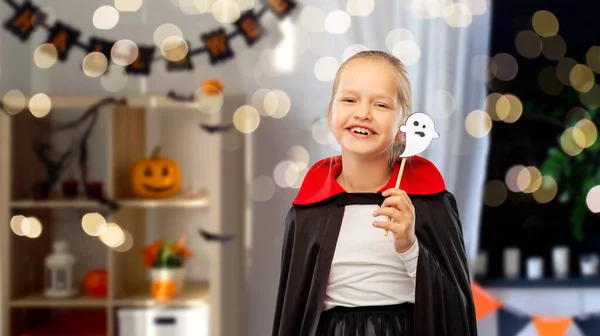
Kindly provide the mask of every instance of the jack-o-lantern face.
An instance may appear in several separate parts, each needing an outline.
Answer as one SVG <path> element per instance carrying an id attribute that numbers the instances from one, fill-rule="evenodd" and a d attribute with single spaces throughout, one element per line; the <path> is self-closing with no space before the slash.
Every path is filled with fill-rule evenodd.
<path id="1" fill-rule="evenodd" d="M 145 198 L 167 198 L 176 195 L 180 188 L 181 182 L 181 177 L 179 167 L 177 163 L 171 159 L 167 158 L 161 158 L 159 155 L 160 148 L 156 147 L 151 158 L 138 160 L 134 166 L 131 174 L 132 188 L 135 195 Z"/>

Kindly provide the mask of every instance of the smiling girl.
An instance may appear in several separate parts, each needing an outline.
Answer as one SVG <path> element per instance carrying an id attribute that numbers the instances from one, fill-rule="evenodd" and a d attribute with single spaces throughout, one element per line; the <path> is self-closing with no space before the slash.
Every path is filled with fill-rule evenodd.
<path id="1" fill-rule="evenodd" d="M 474 308 L 460 221 L 454 196 L 448 191 L 439 170 L 425 158 L 414 156 L 408 158 L 399 189 L 394 188 L 399 171 L 399 156 L 402 152 L 404 137 L 400 129 L 411 111 L 411 87 L 403 64 L 392 55 L 378 51 L 365 51 L 352 56 L 338 69 L 328 110 L 329 128 L 341 146 L 341 156 L 322 159 L 310 168 L 286 218 L 280 280 L 272 335 L 282 336 L 302 335 L 355 336 L 472 336 L 477 334 Z M 389 230 L 393 235 L 385 235 L 383 230 Z"/>

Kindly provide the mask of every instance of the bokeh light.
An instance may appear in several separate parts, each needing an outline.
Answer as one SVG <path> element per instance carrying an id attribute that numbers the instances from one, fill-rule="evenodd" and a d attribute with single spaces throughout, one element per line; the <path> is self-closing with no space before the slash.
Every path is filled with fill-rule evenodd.
<path id="1" fill-rule="evenodd" d="M 529 166 L 525 168 L 527 169 L 529 182 L 526 186 L 525 184 L 522 192 L 531 194 L 532 193 L 539 189 L 542 183 L 542 177 L 541 173 L 537 167 L 533 166 Z M 519 181 L 519 175 L 517 178 L 518 183 Z M 523 170 L 519 173 L 522 174 Z"/>
<path id="2" fill-rule="evenodd" d="M 538 76 L 538 84 L 543 92 L 549 95 L 557 95 L 561 93 L 564 88 L 564 86 L 557 76 L 557 70 L 552 66 L 548 66 L 543 68 L 540 72 Z"/>
<path id="3" fill-rule="evenodd" d="M 455 111 L 456 105 L 455 98 L 449 91 L 441 89 L 435 89 L 437 90 L 430 91 L 427 96 L 427 100 L 433 103 L 433 107 L 429 115 L 433 118 L 441 118 L 441 119 L 450 117 Z"/>
<path id="4" fill-rule="evenodd" d="M 249 105 L 243 105 L 237 109 L 234 113 L 233 118 L 233 124 L 237 130 L 243 133 L 251 133 L 255 131 L 258 127 L 260 123 L 260 116 L 258 112 L 255 108 Z"/>
<path id="5" fill-rule="evenodd" d="M 194 97 L 194 104 L 197 109 L 206 114 L 215 114 L 219 112 L 223 106 L 224 102 L 224 98 L 223 94 L 220 89 L 213 86 L 209 84 L 202 84 L 199 89 L 195 92 Z"/>
<path id="6" fill-rule="evenodd" d="M 38 118 L 42 118 L 48 115 L 51 110 L 52 106 L 51 100 L 49 96 L 43 93 L 38 93 L 31 97 L 29 101 L 29 109 L 32 114 L 33 115 Z"/>
<path id="7" fill-rule="evenodd" d="M 527 170 L 524 165 L 517 164 L 510 167 L 505 175 L 505 184 L 509 190 L 515 193 L 518 193 L 524 191 L 520 187 L 520 185 L 526 183 L 528 186 L 529 182 L 526 178 L 529 174 Z"/>
<path id="8" fill-rule="evenodd" d="M 589 210 L 594 213 L 600 213 L 600 185 L 596 185 L 589 190 L 586 196 L 586 203 Z"/>
<path id="9" fill-rule="evenodd" d="M 472 15 L 480 15 L 484 14 L 487 10 L 487 0 L 458 0 L 457 3 L 463 4 L 468 7 L 468 8 Z"/>
<path id="10" fill-rule="evenodd" d="M 504 182 L 499 180 L 494 180 L 487 182 L 485 187 L 484 194 L 484 203 L 488 206 L 495 207 L 500 205 L 504 203 L 507 197 L 507 190 L 506 186 Z"/>
<path id="11" fill-rule="evenodd" d="M 572 156 L 577 155 L 583 151 L 583 147 L 578 144 L 585 144 L 585 136 L 583 132 L 579 128 L 573 127 L 569 127 L 562 133 L 560 139 L 560 143 L 561 147 L 566 154 Z"/>
<path id="12" fill-rule="evenodd" d="M 542 54 L 548 59 L 557 61 L 561 59 L 565 56 L 567 49 L 566 43 L 560 35 L 555 35 L 557 36 L 545 37 L 542 38 Z"/>
<path id="13" fill-rule="evenodd" d="M 346 12 L 341 10 L 335 10 L 330 13 L 326 16 L 324 25 L 327 32 L 331 34 L 343 34 L 347 32 L 350 27 L 351 23 L 351 19 L 350 15 Z"/>
<path id="14" fill-rule="evenodd" d="M 288 95 L 284 91 L 276 89 L 268 92 L 265 96 L 264 101 L 264 106 L 266 114 L 269 116 L 276 119 L 280 119 L 284 117 L 289 113 L 291 105 L 290 99 Z"/>
<path id="15" fill-rule="evenodd" d="M 275 183 L 271 177 L 265 175 L 261 175 L 253 179 L 251 188 L 252 192 L 251 197 L 253 201 L 258 202 L 265 202 L 273 198 L 276 190 Z"/>
<path id="16" fill-rule="evenodd" d="M 596 73 L 600 73 L 600 46 L 593 46 L 588 49 L 588 50 L 586 54 L 586 63 L 589 68 Z"/>
<path id="17" fill-rule="evenodd" d="M 251 104 L 259 113 L 259 115 L 264 116 L 268 116 L 268 114 L 265 109 L 265 99 L 270 90 L 269 90 L 265 88 L 261 88 L 254 92 L 254 93 L 251 98 Z"/>
<path id="18" fill-rule="evenodd" d="M 321 58 L 316 61 L 314 68 L 314 72 L 317 79 L 321 81 L 326 82 L 333 81 L 340 65 L 339 61 L 333 57 L 327 56 Z"/>
<path id="19" fill-rule="evenodd" d="M 541 183 L 538 189 L 533 192 L 532 196 L 537 202 L 542 204 L 547 203 L 551 201 L 555 198 L 557 194 L 558 188 L 556 181 L 550 176 L 544 175 L 541 179 Z"/>
<path id="20" fill-rule="evenodd" d="M 107 223 L 105 232 L 103 232 L 98 238 L 107 246 L 113 248 L 119 246 L 124 243 L 125 239 L 125 234 L 119 225 L 115 223 Z"/>
<path id="21" fill-rule="evenodd" d="M 114 28 L 118 24 L 119 20 L 119 11 L 115 8 L 111 6 L 101 6 L 95 10 L 92 21 L 95 28 L 102 30 L 109 30 Z"/>
<path id="22" fill-rule="evenodd" d="M 26 218 L 25 216 L 20 215 L 16 215 L 11 218 L 10 223 L 10 227 L 14 234 L 18 235 L 19 236 L 25 236 L 25 232 L 23 234 L 22 223 Z"/>
<path id="23" fill-rule="evenodd" d="M 598 132 L 596 125 L 592 121 L 588 119 L 581 119 L 574 127 L 580 130 L 583 135 L 583 139 L 574 139 L 579 142 L 576 143 L 584 148 L 588 148 L 592 146 L 597 140 Z"/>
<path id="24" fill-rule="evenodd" d="M 299 176 L 299 171 L 293 161 L 285 160 L 276 165 L 274 169 L 273 174 L 274 180 L 277 185 L 282 188 L 288 188 L 295 184 L 300 175 Z"/>
<path id="25" fill-rule="evenodd" d="M 136 12 L 140 9 L 143 4 L 143 0 L 116 0 L 114 1 L 115 5 L 115 8 L 121 12 Z"/>
<path id="26" fill-rule="evenodd" d="M 597 110 L 600 106 L 600 85 L 594 83 L 593 87 L 587 92 L 582 92 L 579 94 L 581 103 L 587 108 L 590 110 Z"/>
<path id="27" fill-rule="evenodd" d="M 40 220 L 34 217 L 27 217 L 21 221 L 21 225 L 22 233 L 29 238 L 37 238 L 42 234 L 43 228 L 41 223 Z"/>
<path id="28" fill-rule="evenodd" d="M 414 40 L 404 40 L 396 43 L 394 48 L 392 54 L 398 58 L 403 62 L 405 66 L 411 66 L 416 64 L 419 60 L 421 56 L 421 50 Z"/>
<path id="29" fill-rule="evenodd" d="M 501 120 L 507 123 L 513 123 L 517 121 L 521 116 L 523 111 L 523 107 L 521 102 L 519 98 L 512 94 L 506 94 L 499 97 L 496 103 L 496 111 L 498 116 L 504 116 Z"/>
<path id="30" fill-rule="evenodd" d="M 351 57 L 356 54 L 363 51 L 369 50 L 367 47 L 361 44 L 353 44 L 346 48 L 344 52 L 343 53 L 342 62 L 344 62 Z"/>
<path id="31" fill-rule="evenodd" d="M 515 45 L 517 50 L 522 56 L 526 58 L 533 59 L 537 57 L 541 54 L 542 50 L 542 41 L 539 35 L 538 35 L 533 31 L 529 30 L 525 30 L 518 33 L 515 39 Z"/>
<path id="32" fill-rule="evenodd" d="M 104 89 L 109 92 L 117 92 L 123 89 L 127 84 L 128 80 L 128 76 L 124 67 L 117 65 L 110 65 L 107 69 L 106 73 L 101 76 L 101 84 Z"/>
<path id="33" fill-rule="evenodd" d="M 548 37 L 553 36 L 557 34 L 559 30 L 559 23 L 557 18 L 550 12 L 546 10 L 541 10 L 533 14 L 532 20 L 532 25 L 536 33 L 544 37 Z"/>
<path id="34" fill-rule="evenodd" d="M 491 72 L 494 76 L 500 80 L 505 81 L 509 81 L 515 78 L 517 74 L 518 70 L 518 64 L 516 60 L 512 55 L 505 53 L 498 53 L 492 57 L 490 68 Z"/>
<path id="35" fill-rule="evenodd" d="M 397 44 L 404 41 L 410 40 L 414 41 L 415 39 L 413 34 L 408 30 L 404 28 L 397 28 L 392 30 L 386 34 L 385 42 L 386 46 L 390 52 L 393 52 Z"/>
<path id="36" fill-rule="evenodd" d="M 310 157 L 309 153 L 308 152 L 304 147 L 297 145 L 296 146 L 292 146 L 288 151 L 288 155 L 287 155 L 290 160 L 295 163 L 299 171 L 307 168 L 309 163 Z"/>
<path id="37" fill-rule="evenodd" d="M 226 0 L 218 0 L 213 4 L 212 9 L 213 16 L 219 23 L 233 23 L 239 19 L 241 15 L 241 11 L 236 1 Z"/>
<path id="38" fill-rule="evenodd" d="M 565 118 L 565 125 L 568 127 L 575 125 L 576 123 L 582 119 L 590 119 L 591 117 L 588 111 L 580 106 L 578 106 L 571 108 L 567 113 L 567 114 Z"/>
<path id="39" fill-rule="evenodd" d="M 107 229 L 107 222 L 105 218 L 101 214 L 97 213 L 86 213 L 82 218 L 82 227 L 85 233 L 91 236 L 99 236 L 105 233 Z"/>
<path id="40" fill-rule="evenodd" d="M 129 250 L 133 247 L 134 243 L 134 239 L 130 232 L 122 228 L 121 229 L 124 235 L 124 239 L 122 243 L 117 246 L 113 247 L 113 250 L 119 252 L 125 252 Z"/>
<path id="41" fill-rule="evenodd" d="M 484 105 L 485 105 L 486 111 L 492 120 L 499 121 L 503 120 L 507 117 L 510 112 L 509 109 L 502 108 L 498 109 L 498 103 L 500 99 L 504 95 L 494 92 L 492 92 L 486 97 Z M 502 107 L 502 103 L 501 105 L 500 107 Z"/>
<path id="42" fill-rule="evenodd" d="M 330 143 L 329 136 L 330 132 L 328 124 L 328 119 L 324 117 L 319 119 L 315 121 L 312 127 L 312 136 L 314 140 L 318 143 L 322 145 L 329 145 Z"/>
<path id="43" fill-rule="evenodd" d="M 108 67 L 108 60 L 104 54 L 99 52 L 92 52 L 85 56 L 82 62 L 82 68 L 84 72 L 87 76 L 95 78 L 100 76 L 104 74 Z"/>
<path id="44" fill-rule="evenodd" d="M 175 36 L 170 36 L 164 40 L 160 48 L 161 53 L 164 58 L 172 62 L 177 62 L 183 60 L 187 55 L 189 51 L 189 47 L 187 43 L 183 38 Z"/>
<path id="45" fill-rule="evenodd" d="M 559 60 L 556 66 L 557 76 L 558 78 L 561 82 L 562 83 L 567 86 L 571 86 L 570 77 L 571 70 L 572 70 L 574 66 L 578 64 L 577 61 L 571 58 L 567 57 L 566 57 Z"/>
<path id="46" fill-rule="evenodd" d="M 3 107 L 6 112 L 11 115 L 15 115 L 21 112 L 25 108 L 26 104 L 26 99 L 24 95 L 21 91 L 17 89 L 13 89 L 6 92 L 2 99 Z"/>
<path id="47" fill-rule="evenodd" d="M 485 111 L 479 110 L 474 110 L 468 114 L 465 120 L 465 128 L 468 133 L 472 136 L 477 138 L 481 138 L 487 136 L 491 130 L 492 126 L 492 121 L 489 115 Z"/>
<path id="48" fill-rule="evenodd" d="M 346 10 L 350 15 L 355 16 L 369 16 L 373 11 L 375 7 L 375 0 L 347 0 Z"/>
<path id="49" fill-rule="evenodd" d="M 165 23 L 158 26 L 155 30 L 153 34 L 153 40 L 156 46 L 160 48 L 165 40 L 170 37 L 176 37 L 183 38 L 183 34 L 180 28 L 174 24 L 169 23 Z"/>
<path id="50" fill-rule="evenodd" d="M 58 58 L 58 52 L 56 48 L 53 44 L 49 43 L 43 43 L 36 48 L 34 52 L 33 59 L 36 66 L 42 69 L 50 68 L 57 62 Z"/>
<path id="51" fill-rule="evenodd" d="M 591 69 L 586 66 L 582 64 L 576 64 L 571 70 L 569 74 L 569 80 L 573 88 L 580 92 L 584 93 L 590 91 L 595 83 L 595 79 L 594 74 Z"/>
<path id="52" fill-rule="evenodd" d="M 452 3 L 454 4 L 447 5 L 444 10 L 444 17 L 447 24 L 452 27 L 457 28 L 464 27 L 468 27 L 472 23 L 473 19 L 472 14 L 469 8 L 465 4 L 461 3 Z"/>
<path id="53" fill-rule="evenodd" d="M 123 67 L 128 66 L 134 62 L 138 58 L 139 51 L 136 43 L 131 40 L 125 39 L 121 39 L 116 42 L 111 49 L 111 59 L 115 64 Z"/>

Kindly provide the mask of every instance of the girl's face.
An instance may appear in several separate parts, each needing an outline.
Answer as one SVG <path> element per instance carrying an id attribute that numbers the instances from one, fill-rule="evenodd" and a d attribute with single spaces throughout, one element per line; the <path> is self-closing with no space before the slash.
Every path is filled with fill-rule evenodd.
<path id="1" fill-rule="evenodd" d="M 391 65 L 384 61 L 365 59 L 355 59 L 346 65 L 340 76 L 337 90 L 334 95 L 329 116 L 329 129 L 335 136 L 345 153 L 349 153 L 376 158 L 386 154 L 398 134 L 401 121 L 401 115 L 398 104 L 398 91 L 397 76 L 395 70 Z"/>

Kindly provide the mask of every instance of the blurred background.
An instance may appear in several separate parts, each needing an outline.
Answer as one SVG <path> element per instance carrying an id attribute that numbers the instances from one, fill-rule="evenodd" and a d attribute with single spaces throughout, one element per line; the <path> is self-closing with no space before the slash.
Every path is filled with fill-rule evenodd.
<path id="1" fill-rule="evenodd" d="M 529 0 L 524 2 L 480 0 L 185 0 L 43 1 L 1 0 L 0 5 L 0 104 L 0 313 L 1 335 L 224 335 L 270 335 L 279 277 L 284 218 L 308 168 L 321 158 L 339 154 L 339 146 L 327 128 L 326 112 L 336 71 L 342 62 L 360 50 L 383 50 L 398 56 L 407 67 L 413 88 L 413 110 L 433 117 L 440 137 L 422 155 L 435 162 L 458 203 L 472 278 L 480 335 L 600 335 L 600 144 L 597 140 L 600 98 L 600 37 L 594 28 L 599 7 L 592 1 Z"/>

